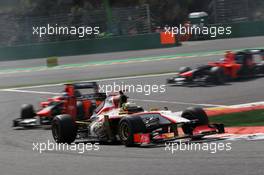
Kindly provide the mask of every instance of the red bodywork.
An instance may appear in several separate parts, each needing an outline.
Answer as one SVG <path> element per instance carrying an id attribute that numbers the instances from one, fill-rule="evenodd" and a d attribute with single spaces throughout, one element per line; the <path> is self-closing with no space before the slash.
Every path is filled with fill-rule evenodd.
<path id="1" fill-rule="evenodd" d="M 193 71 L 189 71 L 179 74 L 184 77 L 192 77 L 193 75 Z"/>
<path id="2" fill-rule="evenodd" d="M 68 84 L 66 85 L 65 86 L 64 95 L 60 96 L 56 96 L 52 98 L 49 98 L 48 101 L 43 102 L 39 103 L 41 108 L 37 113 L 38 116 L 43 117 L 53 118 L 54 112 L 52 107 L 56 105 L 59 105 L 59 114 L 68 114 L 74 118 L 74 120 L 76 120 L 77 114 L 77 101 L 78 101 L 82 102 L 82 106 L 84 114 L 84 118 L 87 119 L 92 115 L 89 111 L 92 105 L 92 100 L 95 100 L 96 107 L 100 105 L 104 99 L 105 98 L 100 99 L 99 97 L 98 99 L 78 98 L 75 94 L 77 89 L 74 84 Z"/>
<path id="3" fill-rule="evenodd" d="M 208 65 L 215 67 L 220 67 L 224 70 L 224 74 L 228 76 L 229 77 L 233 78 L 237 78 L 238 76 L 237 72 L 239 71 L 242 65 L 241 64 L 237 64 L 235 61 L 235 54 L 231 52 L 227 52 L 225 55 L 225 57 L 223 61 L 219 62 L 209 62 Z"/>
<path id="4" fill-rule="evenodd" d="M 227 51 L 223 59 L 216 61 L 209 62 L 205 65 L 201 65 L 193 69 L 189 67 L 181 67 L 181 68 L 176 76 L 171 78 L 167 79 L 167 83 L 170 84 L 182 85 L 186 84 L 207 82 L 217 84 L 222 84 L 226 81 L 231 80 L 242 78 L 249 78 L 258 76 L 262 76 L 264 73 L 264 49 L 251 49 L 235 52 Z"/>
<path id="5" fill-rule="evenodd" d="M 238 64 L 234 62 L 235 63 L 221 62 L 209 62 L 208 65 L 216 67 L 220 67 L 224 70 L 224 74 L 228 76 L 229 77 L 233 78 L 237 78 L 238 76 L 238 74 L 237 74 L 241 67 L 241 64 Z"/>

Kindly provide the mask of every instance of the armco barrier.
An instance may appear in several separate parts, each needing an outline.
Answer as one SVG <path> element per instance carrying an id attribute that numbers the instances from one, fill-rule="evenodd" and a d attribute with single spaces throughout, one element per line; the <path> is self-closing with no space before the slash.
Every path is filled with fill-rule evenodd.
<path id="1" fill-rule="evenodd" d="M 0 48 L 0 61 L 3 60 L 39 58 L 58 56 L 65 56 L 87 54 L 98 53 L 119 51 L 134 50 L 147 49 L 167 47 L 172 47 L 178 45 L 179 43 L 168 45 L 162 45 L 160 41 L 160 33 L 153 33 L 151 34 L 140 35 L 132 36 L 119 37 L 107 38 L 95 39 L 85 40 L 71 41 L 57 42 L 37 44 L 17 46 L 15 47 L 4 47 Z"/>
<path id="2" fill-rule="evenodd" d="M 217 39 L 224 38 L 235 38 L 242 37 L 259 36 L 264 35 L 264 21 L 250 21 L 248 22 L 240 22 L 228 24 L 224 24 L 212 25 L 215 26 L 232 27 L 232 34 L 230 35 L 218 35 Z"/>

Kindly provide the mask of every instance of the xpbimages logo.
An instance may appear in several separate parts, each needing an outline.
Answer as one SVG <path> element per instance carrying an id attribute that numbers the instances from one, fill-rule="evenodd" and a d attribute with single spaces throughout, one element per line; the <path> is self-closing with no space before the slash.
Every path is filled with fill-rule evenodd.
<path id="1" fill-rule="evenodd" d="M 231 143 L 213 142 L 194 143 L 188 143 L 180 141 L 178 142 L 165 143 L 165 151 L 171 152 L 171 154 L 175 154 L 176 152 L 192 151 L 196 152 L 199 151 L 209 152 L 213 154 L 223 151 L 231 151 L 232 149 L 232 145 Z"/>
<path id="2" fill-rule="evenodd" d="M 73 26 L 58 26 L 57 24 L 54 26 L 48 24 L 45 26 L 37 26 L 39 27 L 33 26 L 32 29 L 32 34 L 41 37 L 43 37 L 47 35 L 75 35 L 81 38 L 85 37 L 87 35 L 96 35 L 100 34 L 100 28 L 97 26 L 94 27 L 90 26 L 81 26 L 77 27 Z"/>
<path id="3" fill-rule="evenodd" d="M 48 142 L 33 142 L 32 145 L 32 150 L 35 151 L 39 152 L 40 154 L 46 151 L 71 151 L 76 152 L 80 154 L 82 154 L 88 151 L 98 151 L 100 150 L 99 143 L 93 143 L 95 144 L 89 143 L 82 143 L 74 144 L 76 143 L 71 144 L 57 143 L 52 142 L 49 140 L 46 141 Z"/>
<path id="4" fill-rule="evenodd" d="M 165 26 L 164 29 L 166 34 L 169 34 L 173 36 L 176 35 L 184 35 L 188 34 L 195 35 L 206 35 L 212 37 L 210 38 L 215 38 L 220 35 L 231 35 L 232 33 L 232 27 L 228 26 L 227 27 L 219 26 L 196 26 L 194 25 L 186 27 L 186 26 L 180 24 L 179 26 Z"/>
<path id="5" fill-rule="evenodd" d="M 162 84 L 164 85 L 151 84 L 153 85 L 147 84 L 125 84 L 124 82 L 118 83 L 114 82 L 111 84 L 104 85 L 100 84 L 99 87 L 99 92 L 102 92 L 108 94 L 112 92 L 116 92 L 123 91 L 129 93 L 138 93 L 143 94 L 148 96 L 154 93 L 165 93 L 166 91 L 166 85 Z"/>

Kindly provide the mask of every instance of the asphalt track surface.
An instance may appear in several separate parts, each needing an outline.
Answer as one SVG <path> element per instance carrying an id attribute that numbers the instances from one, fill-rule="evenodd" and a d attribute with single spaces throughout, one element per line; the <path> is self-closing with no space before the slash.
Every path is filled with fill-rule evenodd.
<path id="1" fill-rule="evenodd" d="M 47 69 L 43 71 L 39 70 L 26 72 L 22 72 L 11 74 L 1 74 L 3 67 L 22 68 L 24 67 L 45 65 L 45 59 L 29 60 L 4 62 L 0 62 L 1 67 L 0 72 L 0 82 L 3 82 L 0 87 L 15 86 L 20 85 L 54 83 L 59 81 L 80 80 L 94 79 L 110 77 L 115 77 L 156 73 L 167 72 L 175 72 L 182 66 L 195 66 L 206 63 L 208 61 L 215 60 L 222 57 L 222 55 L 199 56 L 196 52 L 204 52 L 220 50 L 228 50 L 244 48 L 254 48 L 263 47 L 264 37 L 253 37 L 249 38 L 228 39 L 218 40 L 189 42 L 180 47 L 160 49 L 154 49 L 145 51 L 120 52 L 107 54 L 91 55 L 71 57 L 65 57 L 59 59 L 60 64 L 69 64 L 73 62 L 73 60 L 80 64 L 91 61 L 102 61 L 117 60 L 116 62 L 109 64 L 105 64 L 97 66 L 93 65 L 80 68 L 81 67 L 73 67 L 65 69 Z M 140 61 L 127 62 L 117 61 L 120 60 L 141 57 L 148 57 L 181 54 L 185 53 L 194 53 L 189 57 L 180 57 L 169 59 L 164 59 L 153 61 L 145 61 L 144 59 Z"/>
<path id="2" fill-rule="evenodd" d="M 148 175 L 169 174 L 250 174 L 264 174 L 263 163 L 263 141 L 216 141 L 224 143 L 231 142 L 232 146 L 232 151 L 220 151 L 214 154 L 207 151 L 177 151 L 172 154 L 169 150 L 165 151 L 165 146 L 150 148 L 126 148 L 120 145 L 100 145 L 99 151 L 90 151 L 80 154 L 75 151 L 47 151 L 40 153 L 33 149 L 32 143 L 52 141 L 51 131 L 45 129 L 25 130 L 15 130 L 10 127 L 12 119 L 18 117 L 21 104 L 26 103 L 33 103 L 37 108 L 37 103 L 53 95 L 50 94 L 62 91 L 62 85 L 53 85 L 55 86 L 26 87 L 18 89 L 14 92 L 0 90 L 0 102 L 1 106 L 0 111 L 0 175 L 9 175 L 52 174 L 56 175 L 65 174 L 117 174 L 144 174 Z M 264 78 L 232 82 L 222 86 L 204 87 L 180 87 L 166 86 L 166 93 L 153 93 L 150 95 L 144 95 L 144 93 L 128 93 L 131 99 L 146 108 L 168 106 L 172 111 L 182 110 L 190 106 L 202 106 L 204 107 L 236 104 L 263 101 L 264 95 L 263 91 L 264 85 Z M 28 84 L 43 84 L 53 82 L 74 80 L 75 79 L 95 79 L 103 77 L 115 77 L 118 75 L 125 76 L 137 74 L 145 74 L 177 70 L 180 66 L 187 65 L 195 65 L 215 59 L 215 56 L 207 56 L 209 57 L 178 59 L 167 61 L 159 61 L 98 66 L 86 68 L 67 69 L 63 70 L 5 74 L 0 75 L 1 87 L 25 85 Z M 154 84 L 161 85 L 165 83 L 165 79 L 172 75 L 158 75 L 151 77 L 139 77 L 100 81 L 100 84 L 118 83 L 131 84 Z M 233 40 L 225 40 L 225 44 L 211 41 L 219 50 L 230 49 L 235 49 L 245 47 L 262 47 L 264 42 L 263 38 L 246 39 Z M 189 44 L 193 46 L 191 51 L 197 51 L 201 46 L 195 42 Z M 159 49 L 150 51 L 149 55 L 157 54 L 164 51 Z M 210 43 L 204 50 L 210 51 Z M 257 40 L 256 44 L 252 46 L 253 40 Z M 241 47 L 237 46 L 242 43 Z"/>

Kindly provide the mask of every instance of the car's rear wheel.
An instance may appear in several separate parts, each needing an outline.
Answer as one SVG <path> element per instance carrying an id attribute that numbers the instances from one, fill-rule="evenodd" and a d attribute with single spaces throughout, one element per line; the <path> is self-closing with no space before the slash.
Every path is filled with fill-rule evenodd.
<path id="1" fill-rule="evenodd" d="M 29 119 L 35 117 L 36 114 L 34 109 L 33 105 L 29 104 L 24 104 L 23 106 L 22 104 L 21 111 L 21 118 L 24 119 Z"/>
<path id="2" fill-rule="evenodd" d="M 258 64 L 255 69 L 255 74 L 257 75 L 264 74 L 264 62 L 262 62 Z"/>
<path id="3" fill-rule="evenodd" d="M 85 115 L 83 104 L 81 101 L 77 101 L 77 106 L 76 104 L 77 108 L 77 115 L 76 116 L 77 120 L 83 120 Z"/>
<path id="4" fill-rule="evenodd" d="M 193 107 L 186 109 L 182 114 L 181 116 L 189 120 L 194 120 L 195 122 L 195 124 L 184 124 L 182 127 L 184 133 L 189 135 L 193 135 L 192 134 L 193 129 L 197 126 L 203 125 L 207 125 L 209 124 L 209 120 L 207 115 L 203 109 L 201 108 L 196 107 Z"/>
<path id="5" fill-rule="evenodd" d="M 219 67 L 212 67 L 210 70 L 210 77 L 212 82 L 216 84 L 224 84 L 225 82 L 225 75 L 223 69 Z"/>
<path id="6" fill-rule="evenodd" d="M 126 117 L 122 119 L 121 120 L 119 123 L 119 135 L 121 143 L 128 147 L 135 146 L 134 139 L 134 134 L 139 133 L 144 133 L 146 132 L 146 128 L 145 125 L 140 117 L 136 116 L 132 116 L 134 117 Z"/>
<path id="7" fill-rule="evenodd" d="M 192 69 L 189 67 L 180 67 L 179 72 L 180 74 L 183 73 L 190 71 Z"/>
<path id="8" fill-rule="evenodd" d="M 54 140 L 58 143 L 68 143 L 68 144 L 72 143 L 76 139 L 77 133 L 77 129 L 75 123 L 70 115 L 64 114 L 63 115 L 59 115 L 54 118 L 52 122 L 52 128 L 51 126 L 52 132 L 52 133 Z"/>

